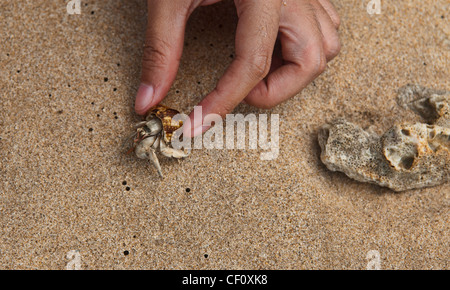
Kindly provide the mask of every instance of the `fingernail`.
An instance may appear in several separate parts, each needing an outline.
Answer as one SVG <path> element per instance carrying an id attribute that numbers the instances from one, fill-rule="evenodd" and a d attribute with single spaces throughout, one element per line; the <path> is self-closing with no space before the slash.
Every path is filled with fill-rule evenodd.
<path id="1" fill-rule="evenodd" d="M 201 124 L 194 124 L 195 127 L 194 128 L 191 124 L 191 122 L 186 122 L 183 127 L 183 136 L 187 138 L 192 138 L 201 134 L 205 131 L 206 131 L 207 128 Z"/>
<path id="2" fill-rule="evenodd" d="M 135 109 L 136 113 L 140 115 L 144 115 L 152 106 L 152 102 L 154 97 L 154 91 L 153 86 L 150 86 L 145 84 L 141 84 L 138 90 L 135 103 Z"/>
<path id="3" fill-rule="evenodd" d="M 192 137 L 195 137 L 200 135 L 204 132 L 208 130 L 211 127 L 207 126 L 197 126 L 199 127 L 195 127 L 192 132 Z"/>
<path id="4" fill-rule="evenodd" d="M 193 138 L 199 135 L 200 135 L 206 131 L 211 127 L 209 126 L 203 126 L 201 125 L 194 128 L 186 126 L 187 127 L 183 128 L 183 136 L 187 138 Z"/>
<path id="5" fill-rule="evenodd" d="M 203 123 L 203 119 L 202 106 L 194 106 L 194 110 L 190 113 L 187 122 L 185 122 L 183 130 L 183 136 L 187 137 L 188 138 L 192 138 L 196 136 L 201 133 Z"/>
<path id="6" fill-rule="evenodd" d="M 190 138 L 191 138 L 191 129 L 190 122 L 187 122 L 185 121 L 182 127 L 183 128 L 182 135 L 183 133 L 183 137 Z"/>

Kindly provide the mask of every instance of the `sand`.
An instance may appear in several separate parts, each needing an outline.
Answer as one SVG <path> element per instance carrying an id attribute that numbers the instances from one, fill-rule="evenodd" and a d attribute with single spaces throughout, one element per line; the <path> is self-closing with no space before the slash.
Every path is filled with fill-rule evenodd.
<path id="1" fill-rule="evenodd" d="M 82 1 L 81 15 L 68 15 L 64 1 L 7 1 L 0 2 L 0 171 L 0 269 L 65 269 L 69 267 L 85 269 L 365 269 L 370 266 L 385 269 L 449 269 L 449 184 L 399 193 L 373 185 L 356 182 L 341 173 L 330 172 L 319 160 L 318 127 L 339 116 L 365 127 L 374 126 L 379 134 L 396 122 L 418 120 L 416 115 L 399 107 L 395 101 L 397 89 L 410 82 L 438 89 L 450 89 L 449 2 L 444 0 L 382 1 L 381 15 L 368 15 L 363 0 L 334 1 L 342 19 L 340 31 L 342 46 L 340 56 L 330 63 L 326 71 L 297 96 L 270 110 L 260 110 L 241 104 L 234 113 L 280 114 L 280 151 L 277 159 L 270 161 L 259 160 L 262 150 L 194 150 L 188 159 L 180 161 L 160 158 L 166 178 L 160 180 L 150 164 L 125 153 L 122 144 L 140 118 L 133 112 L 134 96 L 138 88 L 146 19 L 146 1 Z M 185 48 L 177 78 L 164 103 L 187 113 L 211 90 L 233 57 L 236 19 L 233 3 L 226 2 L 196 10 L 189 21 L 185 41 Z"/>

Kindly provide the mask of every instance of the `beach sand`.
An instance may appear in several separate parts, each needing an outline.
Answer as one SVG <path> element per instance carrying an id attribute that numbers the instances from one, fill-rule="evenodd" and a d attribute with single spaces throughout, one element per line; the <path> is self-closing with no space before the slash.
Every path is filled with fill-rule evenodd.
<path id="1" fill-rule="evenodd" d="M 339 117 L 382 133 L 396 122 L 415 122 L 418 117 L 396 105 L 397 90 L 409 82 L 433 88 L 450 90 L 450 49 L 449 2 L 444 0 L 381 1 L 381 14 L 369 15 L 364 0 L 334 1 L 342 22 L 340 29 L 342 48 L 340 55 L 328 65 L 327 70 L 297 96 L 270 110 L 261 110 L 245 105 L 238 106 L 233 113 L 280 114 L 280 152 L 275 160 L 260 160 L 262 149 L 230 150 L 196 150 L 185 160 L 160 159 L 165 178 L 161 180 L 150 163 L 127 154 L 122 144 L 140 118 L 134 112 L 134 98 L 139 84 L 146 19 L 146 1 L 82 1 L 81 15 L 68 15 L 64 1 L 6 1 L 0 3 L 0 206 L 0 269 L 65 269 L 74 265 L 82 269 L 366 269 L 374 266 L 384 269 L 449 269 L 449 184 L 399 193 L 373 185 L 353 181 L 341 173 L 331 172 L 320 162 L 317 131 L 325 123 Z M 189 20 L 179 73 L 164 103 L 187 114 L 212 89 L 234 56 L 234 33 L 237 18 L 232 1 L 197 9 Z"/>

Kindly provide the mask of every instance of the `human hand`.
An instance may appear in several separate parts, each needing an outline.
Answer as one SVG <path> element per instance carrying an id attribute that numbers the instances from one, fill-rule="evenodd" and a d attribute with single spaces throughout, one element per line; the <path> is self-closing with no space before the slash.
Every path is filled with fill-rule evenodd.
<path id="1" fill-rule="evenodd" d="M 327 63 L 340 52 L 340 44 L 338 31 L 340 19 L 332 4 L 327 0 L 234 0 L 239 20 L 235 40 L 235 58 L 217 84 L 214 90 L 205 97 L 197 106 L 202 106 L 202 119 L 208 114 L 218 114 L 223 118 L 242 102 L 261 108 L 271 108 L 297 94 L 325 70 Z M 148 0 L 148 26 L 145 40 L 141 83 L 136 98 L 135 109 L 138 114 L 144 114 L 153 106 L 159 103 L 167 94 L 176 76 L 182 52 L 186 24 L 190 15 L 197 7 L 216 3 L 221 0 Z M 192 122 L 193 126 L 184 130 L 186 136 L 197 136 L 209 128 L 202 125 L 194 127 L 198 123 Z M 281 54 L 277 55 L 274 49 L 278 37 L 281 48 Z"/>

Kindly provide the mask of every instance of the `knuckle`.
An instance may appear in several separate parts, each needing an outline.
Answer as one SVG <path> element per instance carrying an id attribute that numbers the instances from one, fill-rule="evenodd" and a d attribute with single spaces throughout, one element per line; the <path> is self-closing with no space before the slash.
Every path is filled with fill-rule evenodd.
<path id="1" fill-rule="evenodd" d="M 246 103 L 261 109 L 271 109 L 280 103 L 280 96 L 279 94 L 275 95 L 270 93 L 268 89 L 258 86 L 253 89 L 245 99 Z"/>
<path id="2" fill-rule="evenodd" d="M 326 59 L 322 45 L 316 44 L 318 43 L 314 43 L 307 48 L 307 53 L 306 57 L 303 62 L 303 66 L 305 71 L 310 74 L 316 76 L 324 72 L 327 66 L 327 62 Z"/>
<path id="3" fill-rule="evenodd" d="M 217 109 L 220 116 L 223 117 L 227 114 L 231 113 L 233 111 L 234 107 L 234 105 L 228 102 L 224 102 L 217 106 L 219 107 L 215 108 Z"/>
<path id="4" fill-rule="evenodd" d="M 326 46 L 326 54 L 329 59 L 331 59 L 337 56 L 339 53 L 341 49 L 341 43 L 338 37 L 336 37 L 329 40 L 327 41 Z"/>
<path id="5" fill-rule="evenodd" d="M 319 0 L 320 3 L 322 7 L 326 12 L 330 18 L 333 24 L 336 29 L 339 29 L 341 22 L 341 20 L 333 4 L 331 4 L 329 0 Z"/>
<path id="6" fill-rule="evenodd" d="M 224 100 L 219 103 L 214 104 L 214 108 L 215 112 L 223 118 L 228 114 L 232 112 L 233 111 L 235 106 L 230 102 Z"/>
<path id="7" fill-rule="evenodd" d="M 265 78 L 268 74 L 270 69 L 271 63 L 271 55 L 268 53 L 259 53 L 252 55 L 252 56 L 248 61 L 249 68 L 251 73 L 255 79 L 261 80 Z"/>
<path id="8" fill-rule="evenodd" d="M 168 62 L 169 58 L 168 52 L 170 51 L 170 45 L 166 42 L 160 39 L 148 38 L 147 39 L 144 46 L 143 57 L 143 64 L 145 67 L 149 67 L 162 66 Z"/>
<path id="9" fill-rule="evenodd" d="M 214 109 L 215 113 L 219 114 L 222 118 L 227 114 L 232 112 L 237 104 L 234 104 L 232 100 L 231 100 L 226 97 L 228 95 L 222 89 L 219 84 L 211 94 L 213 98 L 209 99 L 211 100 L 209 101 L 214 103 Z"/>
<path id="10" fill-rule="evenodd" d="M 338 14 L 336 12 L 333 16 L 333 21 L 335 25 L 336 29 L 338 29 L 339 28 L 341 24 L 341 20 Z"/>

